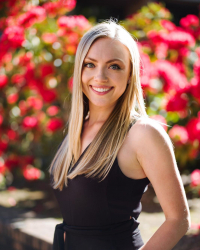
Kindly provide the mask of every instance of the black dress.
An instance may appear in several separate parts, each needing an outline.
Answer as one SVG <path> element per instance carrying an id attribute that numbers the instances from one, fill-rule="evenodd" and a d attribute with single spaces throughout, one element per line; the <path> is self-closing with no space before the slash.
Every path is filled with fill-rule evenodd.
<path id="1" fill-rule="evenodd" d="M 110 171 L 104 180 L 100 182 L 97 180 L 91 178 L 87 178 L 83 175 L 76 176 L 73 180 L 68 179 L 68 187 L 64 186 L 63 190 L 54 189 L 55 196 L 58 202 L 63 218 L 63 223 L 56 225 L 53 243 L 53 250 L 137 250 L 144 244 L 138 226 L 140 223 L 137 219 L 141 211 L 142 207 L 140 200 L 144 192 L 148 189 L 148 185 L 150 182 L 148 178 L 136 179 L 129 178 L 123 174 L 118 164 L 117 158 L 116 158 Z M 66 233 L 66 239 L 64 243 L 64 230 Z M 87 149 L 87 147 L 79 159 L 79 161 Z"/>

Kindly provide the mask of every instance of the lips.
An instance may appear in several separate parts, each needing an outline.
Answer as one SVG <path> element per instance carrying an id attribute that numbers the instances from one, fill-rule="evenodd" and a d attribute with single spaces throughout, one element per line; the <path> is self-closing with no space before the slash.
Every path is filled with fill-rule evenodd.
<path id="1" fill-rule="evenodd" d="M 104 95 L 102 94 L 107 94 L 109 92 L 113 89 L 113 87 L 103 86 L 99 87 L 90 85 L 90 87 L 94 93 L 95 92 L 97 94 Z"/>

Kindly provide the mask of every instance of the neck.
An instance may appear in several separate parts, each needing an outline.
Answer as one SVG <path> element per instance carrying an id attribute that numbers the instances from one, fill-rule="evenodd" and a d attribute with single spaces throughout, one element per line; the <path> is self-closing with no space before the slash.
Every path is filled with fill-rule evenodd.
<path id="1" fill-rule="evenodd" d="M 115 106 L 116 105 L 112 105 L 108 107 L 101 107 L 90 104 L 89 105 L 89 111 L 88 126 L 92 126 L 96 124 L 103 125 L 104 123 L 108 118 L 113 110 Z"/>

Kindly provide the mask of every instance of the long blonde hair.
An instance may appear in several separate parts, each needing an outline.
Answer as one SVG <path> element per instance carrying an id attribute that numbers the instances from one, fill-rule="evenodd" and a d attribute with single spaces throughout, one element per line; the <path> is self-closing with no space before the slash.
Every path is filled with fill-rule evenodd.
<path id="1" fill-rule="evenodd" d="M 127 134 L 130 123 L 138 118 L 143 117 L 147 118 L 148 116 L 146 112 L 140 80 L 140 57 L 136 41 L 133 38 L 128 31 L 111 19 L 102 23 L 98 24 L 85 33 L 78 46 L 76 54 L 74 72 L 72 97 L 71 106 L 71 110 L 68 123 L 68 132 L 52 161 L 49 170 L 49 172 L 52 177 L 52 187 L 55 189 L 59 188 L 61 191 L 65 183 L 67 187 L 68 179 L 72 179 L 78 175 L 84 174 L 87 177 L 98 178 L 102 178 L 101 181 L 106 177 L 113 164 L 119 150 Z M 131 67 L 131 80 L 122 96 L 118 100 L 117 104 L 108 118 L 102 126 L 92 142 L 84 153 L 83 157 L 79 158 L 81 153 L 81 135 L 84 121 L 89 111 L 89 106 L 87 97 L 83 94 L 82 89 L 81 77 L 83 61 L 91 46 L 95 40 L 103 37 L 108 37 L 119 41 L 127 47 L 130 53 Z M 76 162 L 76 168 L 73 168 Z M 73 172 L 68 171 L 73 169 Z"/>

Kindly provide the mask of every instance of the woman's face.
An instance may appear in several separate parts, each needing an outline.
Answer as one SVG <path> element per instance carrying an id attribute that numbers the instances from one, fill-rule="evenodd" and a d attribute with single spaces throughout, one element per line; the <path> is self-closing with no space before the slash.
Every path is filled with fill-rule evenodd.
<path id="1" fill-rule="evenodd" d="M 83 92 L 87 97 L 89 101 L 89 106 L 93 105 L 100 107 L 108 107 L 115 106 L 119 98 L 124 92 L 127 86 L 127 83 L 130 77 L 131 65 L 129 52 L 125 45 L 118 41 L 114 40 L 110 38 L 100 38 L 94 42 L 90 48 L 85 58 L 83 63 L 82 76 L 82 84 Z"/>

